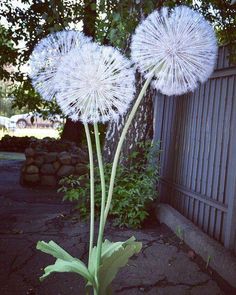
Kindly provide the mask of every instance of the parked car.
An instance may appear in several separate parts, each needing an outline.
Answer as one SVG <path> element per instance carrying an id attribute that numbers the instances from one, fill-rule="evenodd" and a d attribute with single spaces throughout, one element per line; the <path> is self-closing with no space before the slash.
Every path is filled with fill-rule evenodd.
<path id="1" fill-rule="evenodd" d="M 4 127 L 4 128 L 8 129 L 10 125 L 10 119 L 8 117 L 0 116 L 0 127 Z"/>
<path id="2" fill-rule="evenodd" d="M 56 115 L 50 118 L 46 119 L 45 119 L 37 113 L 34 113 L 30 112 L 30 113 L 15 115 L 11 117 L 10 118 L 10 124 L 12 127 L 15 123 L 15 125 L 17 128 L 21 128 L 34 127 L 32 126 L 39 127 L 51 127 L 56 129 L 56 128 L 60 127 L 63 123 L 63 119 L 58 115 Z"/>
<path id="3" fill-rule="evenodd" d="M 7 130 L 14 131 L 16 129 L 16 125 L 14 121 L 13 124 L 10 120 L 10 118 L 2 116 L 0 116 L 0 128 L 6 128 Z"/>

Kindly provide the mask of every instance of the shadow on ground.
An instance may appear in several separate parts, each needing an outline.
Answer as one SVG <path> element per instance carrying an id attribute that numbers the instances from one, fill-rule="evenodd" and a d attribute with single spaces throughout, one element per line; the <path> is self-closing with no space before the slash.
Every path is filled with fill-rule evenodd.
<path id="1" fill-rule="evenodd" d="M 25 188 L 19 186 L 19 173 L 21 161 L 17 160 L 1 160 L 0 165 L 0 255 L 0 295 L 7 295 L 83 295 L 84 282 L 77 275 L 68 273 L 64 274 L 55 274 L 41 283 L 37 280 L 43 272 L 43 268 L 54 261 L 51 257 L 36 250 L 35 245 L 38 240 L 53 240 L 61 245 L 68 251 L 86 262 L 88 245 L 89 229 L 87 223 L 79 221 L 78 216 L 70 214 L 72 208 L 71 204 L 61 202 L 61 198 L 55 191 Z M 143 248 L 140 255 L 132 259 L 127 267 L 121 270 L 113 285 L 114 294 L 128 295 L 143 294 L 170 295 L 199 295 L 236 294 L 232 288 L 210 270 L 206 268 L 206 264 L 178 239 L 175 234 L 164 225 L 159 225 L 155 220 L 146 223 L 144 229 L 139 230 L 115 229 L 109 224 L 106 230 L 106 237 L 113 241 L 124 240 L 134 235 L 138 240 L 143 242 Z"/>

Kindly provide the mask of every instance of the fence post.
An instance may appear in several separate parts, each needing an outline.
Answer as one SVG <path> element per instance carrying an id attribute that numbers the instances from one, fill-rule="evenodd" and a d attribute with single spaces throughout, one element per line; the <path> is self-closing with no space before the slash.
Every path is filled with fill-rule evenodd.
<path id="1" fill-rule="evenodd" d="M 233 108 L 233 116 L 231 126 L 231 141 L 229 149 L 229 156 L 228 154 L 229 163 L 227 171 L 226 186 L 226 191 L 225 189 L 226 196 L 228 200 L 228 206 L 226 219 L 225 230 L 225 236 L 224 243 L 225 247 L 236 252 L 236 154 L 235 150 L 236 144 L 236 134 L 235 130 L 236 122 L 236 99 L 234 99 Z"/>

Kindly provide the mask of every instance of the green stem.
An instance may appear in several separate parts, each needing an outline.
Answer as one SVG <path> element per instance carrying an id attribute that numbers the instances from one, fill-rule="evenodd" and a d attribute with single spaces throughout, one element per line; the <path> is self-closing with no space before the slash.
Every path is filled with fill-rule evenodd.
<path id="1" fill-rule="evenodd" d="M 93 247 L 94 235 L 94 169 L 93 154 L 91 138 L 89 128 L 87 123 L 84 123 L 84 125 L 86 136 L 88 147 L 89 156 L 90 176 L 90 233 L 89 252 L 89 265 L 91 262 L 91 255 Z"/>
<path id="2" fill-rule="evenodd" d="M 97 280 L 98 278 L 98 270 L 100 265 L 102 248 L 103 235 L 105 224 L 104 219 L 104 215 L 106 199 L 105 180 L 103 163 L 100 143 L 99 132 L 98 127 L 96 123 L 94 123 L 94 127 L 95 139 L 97 155 L 99 168 L 101 183 L 102 194 L 101 207 L 100 218 L 99 231 L 97 245 Z M 98 284 L 98 287 L 99 289 L 99 285 Z M 98 283 L 99 284 L 99 280 Z"/>
<path id="3" fill-rule="evenodd" d="M 107 200 L 106 206 L 105 209 L 104 223 L 105 223 L 108 215 L 112 199 L 113 192 L 117 166 L 118 164 L 120 154 L 123 143 L 129 127 L 134 117 L 142 99 L 146 92 L 147 88 L 149 85 L 153 76 L 155 69 L 153 69 L 149 77 L 145 82 L 141 91 L 131 111 L 127 121 L 124 127 L 119 141 L 117 147 L 113 162 L 111 175 Z"/>

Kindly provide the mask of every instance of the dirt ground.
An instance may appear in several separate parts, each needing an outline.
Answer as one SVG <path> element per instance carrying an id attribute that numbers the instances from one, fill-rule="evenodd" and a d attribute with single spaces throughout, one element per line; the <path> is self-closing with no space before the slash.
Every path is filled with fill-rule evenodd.
<path id="1" fill-rule="evenodd" d="M 70 273 L 54 274 L 44 281 L 39 283 L 38 277 L 42 275 L 44 267 L 54 262 L 53 258 L 35 249 L 38 240 L 48 241 L 53 240 L 59 244 L 72 254 L 87 262 L 89 228 L 87 223 L 81 221 L 76 213 L 71 213 L 72 207 L 71 203 L 61 203 L 61 197 L 53 190 L 25 188 L 19 185 L 19 173 L 22 160 L 0 160 L 0 167 L 0 288 L 0 295 L 83 295 L 84 282 L 79 276 Z M 138 241 L 142 241 L 143 247 L 139 255 L 130 260 L 129 265 L 120 271 L 113 284 L 114 294 L 130 295 L 134 294 L 179 295 L 216 295 L 221 294 L 230 295 L 236 294 L 236 290 L 229 286 L 226 282 L 210 269 L 202 259 L 194 254 L 167 226 L 158 224 L 157 220 L 149 219 L 141 230 L 117 229 L 108 224 L 105 237 L 113 241 L 124 240 L 134 235 Z"/>

